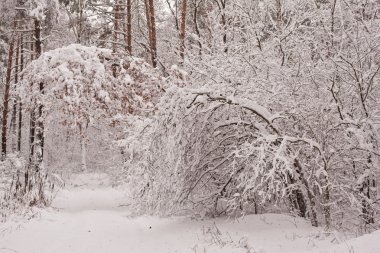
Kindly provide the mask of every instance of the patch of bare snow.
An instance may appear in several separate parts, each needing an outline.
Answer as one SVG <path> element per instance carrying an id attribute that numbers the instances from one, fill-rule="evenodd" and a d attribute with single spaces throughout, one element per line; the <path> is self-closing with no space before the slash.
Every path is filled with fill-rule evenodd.
<path id="1" fill-rule="evenodd" d="M 4 224 L 0 224 L 0 253 L 127 253 L 206 253 L 290 253 L 312 252 L 341 253 L 345 252 L 366 253 L 380 253 L 380 232 L 378 232 L 338 244 L 331 243 L 332 237 L 324 233 L 323 229 L 311 227 L 307 221 L 289 216 L 277 214 L 250 215 L 237 219 L 225 219 L 225 218 L 197 220 L 186 217 L 177 217 L 165 218 L 146 216 L 132 217 L 127 207 L 128 197 L 119 189 L 111 187 L 111 182 L 107 174 L 81 174 L 72 179 L 66 189 L 60 191 L 53 202 L 52 208 L 42 211 L 38 217 L 28 221 L 9 221 Z"/>

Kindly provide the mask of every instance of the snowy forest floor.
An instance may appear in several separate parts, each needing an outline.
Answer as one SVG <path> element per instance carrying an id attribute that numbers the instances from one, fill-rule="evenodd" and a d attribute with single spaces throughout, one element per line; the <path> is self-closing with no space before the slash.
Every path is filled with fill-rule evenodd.
<path id="1" fill-rule="evenodd" d="M 164 218 L 148 216 L 132 217 L 128 205 L 128 197 L 116 188 L 112 187 L 109 177 L 104 174 L 79 174 L 74 177 L 66 188 L 58 192 L 51 208 L 39 211 L 37 216 L 29 220 L 12 219 L 0 225 L 0 253 L 143 253 L 147 252 L 166 253 L 217 253 L 248 253 L 325 252 L 376 253 L 380 252 L 380 231 L 351 240 L 344 240 L 342 236 L 337 233 L 328 234 L 321 228 L 312 228 L 306 220 L 284 215 L 274 214 L 252 215 L 237 219 L 228 219 L 224 218 L 197 220 L 186 217 L 178 217 Z"/>

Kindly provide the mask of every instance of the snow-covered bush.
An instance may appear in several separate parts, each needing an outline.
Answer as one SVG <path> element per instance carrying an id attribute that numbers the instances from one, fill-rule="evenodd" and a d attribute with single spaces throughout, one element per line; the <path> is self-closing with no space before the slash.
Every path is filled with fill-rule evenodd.
<path id="1" fill-rule="evenodd" d="M 297 177 L 294 154 L 290 149 L 290 144 L 296 142 L 318 147 L 314 142 L 305 138 L 301 139 L 281 135 L 274 122 L 282 116 L 273 114 L 263 106 L 239 93 L 245 88 L 223 93 L 210 88 L 194 89 L 174 87 L 168 90 L 158 106 L 159 112 L 155 119 L 140 120 L 136 129 L 130 131 L 126 143 L 129 149 L 128 168 L 134 176 L 141 176 L 140 180 L 131 179 L 139 184 L 139 194 L 146 197 L 143 202 L 148 210 L 156 210 L 168 212 L 188 207 L 195 208 L 203 212 L 212 212 L 209 214 L 233 213 L 238 209 L 245 210 L 269 201 L 275 202 L 290 195 L 290 188 L 297 188 L 296 183 L 287 182 Z M 143 140 L 144 145 L 134 143 Z"/>
<path id="2" fill-rule="evenodd" d="M 39 20 L 47 20 L 53 22 L 54 18 L 59 12 L 58 7 L 59 9 L 59 4 L 58 0 L 28 0 L 24 3 L 25 11 L 26 9 L 28 15 L 33 18 Z"/>
<path id="3" fill-rule="evenodd" d="M 218 85 L 191 88 L 174 86 L 168 89 L 157 106 L 157 113 L 153 118 L 137 117 L 133 118 L 124 143 L 127 152 L 126 163 L 127 174 L 134 188 L 137 201 L 140 211 L 174 213 L 189 210 L 198 213 L 213 215 L 253 212 L 265 212 L 277 206 L 281 210 L 294 212 L 301 216 L 310 218 L 313 225 L 323 223 L 330 227 L 332 218 L 339 227 L 351 220 L 358 221 L 357 225 L 369 217 L 373 217 L 378 207 L 373 187 L 368 185 L 372 178 L 380 176 L 371 169 L 364 169 L 371 164 L 379 164 L 378 159 L 372 155 L 371 163 L 354 165 L 354 171 L 347 170 L 349 157 L 359 160 L 367 157 L 373 150 L 371 140 L 373 133 L 365 122 L 341 122 L 335 111 L 330 109 L 334 104 L 323 105 L 324 101 L 312 101 L 310 97 L 298 97 L 290 92 L 291 88 L 279 86 L 278 92 L 265 96 L 253 85 Z M 287 99 L 292 101 L 281 107 L 278 103 Z M 358 173 L 358 180 L 352 181 L 352 173 Z M 343 207 L 348 211 L 343 214 L 339 211 Z M 364 192 L 370 192 L 367 198 Z"/>
<path id="4" fill-rule="evenodd" d="M 219 126 L 216 122 L 239 118 L 240 125 L 225 126 L 225 131 L 230 130 L 234 138 L 240 133 L 250 133 L 254 141 L 247 139 L 249 145 L 264 151 L 264 173 L 275 172 L 274 180 L 265 182 L 265 176 L 259 174 L 260 182 L 255 182 L 256 175 L 248 175 L 242 185 L 254 184 L 253 192 L 264 196 L 259 202 L 269 199 L 285 200 L 287 207 L 320 223 L 363 230 L 378 226 L 379 208 L 378 193 L 379 141 L 379 50 L 379 30 L 378 5 L 373 1 L 347 1 L 343 3 L 323 1 L 257 1 L 237 0 L 221 5 L 210 3 L 198 4 L 198 15 L 203 17 L 194 20 L 195 34 L 190 34 L 183 68 L 189 73 L 191 90 L 179 89 L 166 95 L 155 120 L 138 132 L 139 136 L 150 131 L 151 143 L 144 162 L 145 175 L 157 173 L 158 180 L 148 178 L 141 188 L 145 192 L 150 186 L 155 194 L 157 190 L 165 191 L 153 196 L 152 200 L 168 195 L 174 197 L 165 199 L 162 203 L 171 207 L 178 206 L 184 196 L 189 197 L 191 209 L 195 202 L 208 208 L 214 208 L 213 202 L 214 190 L 225 182 L 219 177 L 233 171 L 227 161 L 211 173 L 206 171 L 214 166 L 200 154 L 212 159 L 223 149 L 222 157 L 228 160 L 231 150 L 240 150 L 248 144 L 233 140 L 236 149 L 229 150 L 231 138 L 219 145 L 215 144 L 221 137 L 213 134 L 214 128 Z M 248 111 L 235 103 L 234 98 L 244 98 L 259 104 L 277 118 L 272 123 L 277 132 L 264 120 L 264 129 L 250 130 L 245 124 L 253 124 L 247 118 L 261 119 L 257 115 L 249 117 Z M 183 186 L 178 192 L 174 187 L 152 185 L 173 175 L 178 179 L 170 179 L 168 184 Z M 196 196 L 185 192 L 198 193 L 191 186 L 192 180 L 198 187 L 203 185 L 207 194 Z M 238 191 L 234 198 L 227 200 L 231 207 L 245 196 Z M 254 159 L 246 162 L 257 168 L 255 150 L 244 148 Z M 274 153 L 281 158 L 283 162 L 273 162 Z M 198 162 L 197 154 L 204 161 L 206 165 Z M 260 191 L 260 183 L 269 184 Z M 207 173 L 198 181 L 202 171 Z M 168 54 L 167 62 L 173 61 Z M 159 153 L 158 147 L 166 150 Z M 159 162 L 159 157 L 163 158 L 165 162 Z M 216 188 L 214 182 L 221 182 Z M 173 200 L 170 204 L 167 199 Z"/>
<path id="5" fill-rule="evenodd" d="M 5 160 L 0 162 L 1 173 L 0 176 L 1 180 L 0 185 L 0 221 L 4 220 L 9 216 L 13 214 L 27 214 L 32 207 L 44 207 L 49 206 L 53 196 L 54 190 L 63 186 L 63 183 L 57 175 L 53 174 L 48 174 L 42 171 L 36 172 L 31 169 L 27 164 L 29 164 L 23 158 L 16 155 L 9 155 Z"/>

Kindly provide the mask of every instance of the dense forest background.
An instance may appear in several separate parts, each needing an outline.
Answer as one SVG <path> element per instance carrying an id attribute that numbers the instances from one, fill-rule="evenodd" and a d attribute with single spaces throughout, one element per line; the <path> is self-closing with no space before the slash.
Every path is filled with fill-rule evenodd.
<path id="1" fill-rule="evenodd" d="M 119 0 L 0 0 L 0 55 L 2 147 L 2 159 L 0 171 L 1 213 L 3 217 L 22 206 L 49 205 L 51 191 L 62 184 L 62 175 L 87 170 L 98 170 L 113 173 L 116 182 L 131 184 L 136 212 L 172 215 L 190 212 L 202 216 L 239 215 L 249 213 L 287 212 L 309 219 L 312 225 L 369 232 L 379 227 L 380 128 L 380 0 Z"/>

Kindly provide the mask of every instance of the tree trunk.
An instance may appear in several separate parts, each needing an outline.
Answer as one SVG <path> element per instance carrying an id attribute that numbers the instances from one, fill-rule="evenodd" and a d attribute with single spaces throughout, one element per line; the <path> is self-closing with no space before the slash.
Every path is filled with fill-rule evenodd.
<path id="1" fill-rule="evenodd" d="M 38 170 L 41 165 L 43 160 L 44 150 L 44 135 L 43 112 L 43 104 L 39 103 L 37 110 L 37 118 L 35 117 L 34 109 L 31 113 L 31 118 L 34 122 L 34 126 L 35 128 L 33 132 L 31 128 L 31 136 L 34 132 L 35 136 L 35 142 L 33 146 L 36 146 L 34 151 L 36 155 L 36 169 Z M 41 29 L 41 22 L 35 18 L 34 22 L 35 28 L 34 35 L 35 43 L 35 58 L 39 58 L 42 52 Z M 39 89 L 40 95 L 44 95 L 44 85 L 41 81 L 39 84 Z"/>
<path id="2" fill-rule="evenodd" d="M 329 228 L 330 228 L 331 224 L 331 217 L 330 198 L 330 184 L 327 175 L 323 177 L 322 184 L 323 188 L 322 189 L 322 196 L 323 212 L 325 219 L 326 227 Z M 325 170 L 327 174 L 328 163 L 326 162 L 325 162 Z"/>
<path id="3" fill-rule="evenodd" d="M 35 112 L 33 108 L 31 108 L 30 117 L 29 136 L 29 158 L 29 162 L 30 164 L 33 162 L 35 145 L 35 125 L 36 121 L 35 116 Z M 32 43 L 31 44 L 31 61 L 33 61 L 35 57 L 34 46 L 36 44 Z M 31 40 L 33 40 L 33 34 L 31 37 Z M 32 87 L 32 84 L 31 85 Z"/>
<path id="4" fill-rule="evenodd" d="M 83 5 L 83 1 L 81 0 L 79 2 L 79 27 L 77 31 L 77 43 L 79 43 L 79 45 L 82 41 L 83 23 L 83 10 L 84 6 Z"/>
<path id="5" fill-rule="evenodd" d="M 375 187 L 375 181 L 371 180 L 369 176 L 367 176 L 363 181 L 360 190 L 360 192 L 362 196 L 362 214 L 364 221 L 365 225 L 372 224 L 374 223 L 374 211 L 372 206 L 371 205 L 370 200 L 371 198 L 370 189 L 373 184 Z"/>
<path id="6" fill-rule="evenodd" d="M 296 189 L 292 189 L 289 193 L 289 197 L 292 208 L 296 210 L 299 216 L 304 218 L 306 217 L 307 207 L 306 205 L 304 196 L 300 188 Z M 293 176 L 289 174 L 288 176 L 290 184 L 292 185 L 296 185 L 297 183 Z"/>
<path id="7" fill-rule="evenodd" d="M 118 34 L 119 24 L 119 5 L 118 1 L 120 0 L 115 0 L 114 7 L 114 30 L 113 37 L 114 35 L 113 48 L 113 54 L 116 55 L 117 51 Z M 114 63 L 112 68 L 113 74 L 113 76 L 116 77 L 117 75 L 117 67 Z"/>
<path id="8" fill-rule="evenodd" d="M 82 126 L 82 124 L 79 124 L 80 136 L 81 155 L 81 163 L 82 171 L 86 171 L 87 169 L 87 158 L 86 141 L 86 132 L 87 126 Z"/>
<path id="9" fill-rule="evenodd" d="M 148 35 L 150 50 L 151 50 L 151 44 L 152 38 L 151 29 L 151 25 L 149 11 L 149 5 L 148 0 L 144 0 L 145 7 L 145 11 L 147 23 L 147 27 Z"/>
<path id="10" fill-rule="evenodd" d="M 198 24 L 198 8 L 197 1 L 195 1 L 194 6 L 194 11 L 193 18 L 194 28 L 198 38 L 197 39 L 199 50 L 199 55 L 203 54 L 202 53 L 202 49 L 201 36 Z"/>
<path id="11" fill-rule="evenodd" d="M 223 41 L 225 48 L 224 47 L 224 52 L 226 53 L 228 52 L 227 39 L 227 22 L 225 10 L 226 8 L 226 0 L 222 0 L 220 1 L 220 5 L 219 7 L 221 12 L 221 16 L 224 33 L 223 31 Z"/>
<path id="12" fill-rule="evenodd" d="M 131 0 L 127 0 L 126 18 L 127 20 L 125 21 L 124 19 L 123 25 L 124 35 L 126 43 L 126 51 L 130 54 L 128 55 L 132 55 L 132 25 L 131 20 L 132 22 L 132 17 L 131 8 L 132 10 Z"/>
<path id="13" fill-rule="evenodd" d="M 150 42 L 150 51 L 152 63 L 152 65 L 155 69 L 157 66 L 157 56 L 156 37 L 156 32 L 155 17 L 155 13 L 153 0 L 149 0 L 149 4 L 148 5 L 148 0 L 143 0 L 145 1 L 146 13 L 147 23 L 149 36 Z"/>
<path id="14" fill-rule="evenodd" d="M 12 66 L 14 50 L 14 35 L 11 36 L 13 37 L 9 45 L 8 59 L 7 66 L 6 78 L 4 88 L 3 107 L 2 120 L 3 118 L 2 125 L 2 159 L 5 159 L 5 157 L 7 153 L 7 125 L 8 121 L 9 105 L 9 97 L 10 85 L 12 73 Z M 16 28 L 16 21 L 14 21 L 14 31 Z"/>
<path id="15" fill-rule="evenodd" d="M 116 53 L 117 51 L 118 32 L 119 26 L 119 5 L 118 0 L 115 0 L 114 7 L 114 31 L 113 35 L 114 39 L 113 48 L 113 53 Z"/>
<path id="16" fill-rule="evenodd" d="M 330 228 L 331 224 L 331 218 L 330 201 L 330 189 L 328 185 L 326 185 L 323 190 L 323 210 L 325 218 L 326 227 L 329 228 Z"/>
<path id="17" fill-rule="evenodd" d="M 182 10 L 181 23 L 180 40 L 180 55 L 182 62 L 184 62 L 185 48 L 186 22 L 187 4 L 187 0 L 182 0 Z"/>
<path id="18" fill-rule="evenodd" d="M 18 125 L 17 144 L 17 151 L 20 152 L 21 152 L 21 147 L 22 129 L 22 104 L 20 100 L 19 104 L 18 119 Z M 23 36 L 20 36 L 20 72 L 22 72 L 24 67 L 24 51 L 23 40 Z M 21 81 L 23 79 L 22 74 L 20 77 Z"/>
<path id="19" fill-rule="evenodd" d="M 309 209 L 310 213 L 310 217 L 312 226 L 317 227 L 318 227 L 318 223 L 317 214 L 315 207 L 316 207 L 316 203 L 315 198 L 305 177 L 303 173 L 303 170 L 301 165 L 297 158 L 294 161 L 295 168 L 296 166 L 296 171 L 299 176 L 299 178 L 301 182 L 305 188 L 306 192 L 309 202 L 310 207 Z"/>
<path id="20" fill-rule="evenodd" d="M 12 134 L 12 151 L 13 153 L 16 149 L 17 144 L 16 135 L 16 131 L 17 107 L 17 98 L 13 97 L 13 101 L 11 121 L 10 127 Z M 21 35 L 20 38 L 17 39 L 16 51 L 15 66 L 14 80 L 15 88 L 19 80 L 19 67 L 20 49 L 20 45 Z"/>

